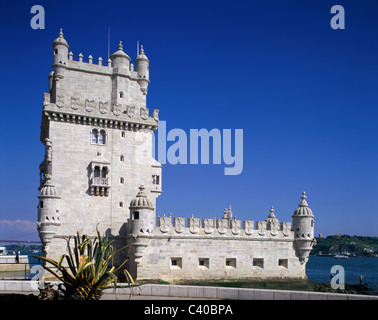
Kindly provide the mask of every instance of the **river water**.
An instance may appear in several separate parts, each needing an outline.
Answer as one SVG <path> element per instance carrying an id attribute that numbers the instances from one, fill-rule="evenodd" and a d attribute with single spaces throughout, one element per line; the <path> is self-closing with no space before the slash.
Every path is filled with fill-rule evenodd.
<path id="1" fill-rule="evenodd" d="M 306 266 L 306 273 L 309 279 L 316 282 L 325 283 L 330 283 L 331 277 L 331 268 L 336 265 L 340 265 L 344 268 L 345 278 L 345 283 L 350 284 L 359 284 L 361 274 L 363 277 L 362 284 L 366 283 L 370 287 L 374 288 L 374 294 L 378 294 L 378 257 L 350 257 L 347 259 L 336 259 L 332 257 L 310 256 Z"/>

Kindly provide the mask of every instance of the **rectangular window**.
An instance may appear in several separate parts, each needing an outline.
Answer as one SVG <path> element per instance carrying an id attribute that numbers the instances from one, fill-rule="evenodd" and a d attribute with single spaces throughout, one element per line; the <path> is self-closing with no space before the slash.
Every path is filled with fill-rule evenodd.
<path id="1" fill-rule="evenodd" d="M 139 218 L 139 212 L 137 211 L 135 211 L 133 216 L 134 218 L 134 220 L 138 220 Z"/>
<path id="2" fill-rule="evenodd" d="M 171 260 L 171 269 L 182 269 L 182 258 L 174 257 L 172 257 Z"/>
<path id="3" fill-rule="evenodd" d="M 198 267 L 201 269 L 208 269 L 209 267 L 209 258 L 199 258 L 198 263 Z"/>
<path id="4" fill-rule="evenodd" d="M 278 262 L 278 266 L 286 268 L 288 268 L 288 259 L 279 259 Z"/>
<path id="5" fill-rule="evenodd" d="M 253 261 L 253 267 L 255 267 L 263 269 L 264 267 L 264 259 L 262 258 L 254 258 Z"/>
<path id="6" fill-rule="evenodd" d="M 231 267 L 232 269 L 236 268 L 236 258 L 226 258 L 226 268 L 230 269 Z"/>

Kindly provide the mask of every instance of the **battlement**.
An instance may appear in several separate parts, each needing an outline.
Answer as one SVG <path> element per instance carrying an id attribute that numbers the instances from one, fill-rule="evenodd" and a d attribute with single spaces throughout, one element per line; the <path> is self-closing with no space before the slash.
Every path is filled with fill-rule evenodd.
<path id="1" fill-rule="evenodd" d="M 104 60 L 100 56 L 97 60 L 97 65 L 94 61 L 92 55 L 89 55 L 86 62 L 83 60 L 84 56 L 80 52 L 77 60 L 74 60 L 74 54 L 70 51 L 66 65 L 60 67 L 66 67 L 73 70 L 85 72 L 94 73 L 110 76 L 114 74 L 117 74 L 129 77 L 134 80 L 138 80 L 138 74 L 135 68 L 134 64 L 131 63 L 127 69 L 123 68 L 114 67 L 110 57 L 104 65 Z"/>
<path id="2" fill-rule="evenodd" d="M 211 219 L 203 219 L 191 217 L 187 219 L 187 225 L 185 224 L 186 220 L 185 218 L 179 217 L 173 218 L 173 224 L 172 221 L 172 215 L 160 217 L 158 217 L 158 224 L 154 229 L 154 235 L 157 236 L 161 235 L 170 236 L 196 236 L 229 237 L 267 238 L 293 238 L 293 233 L 291 230 L 291 224 L 290 222 L 274 223 L 273 224 L 268 221 L 255 221 L 249 220 L 243 221 L 235 219 L 216 219 L 215 217 Z"/>

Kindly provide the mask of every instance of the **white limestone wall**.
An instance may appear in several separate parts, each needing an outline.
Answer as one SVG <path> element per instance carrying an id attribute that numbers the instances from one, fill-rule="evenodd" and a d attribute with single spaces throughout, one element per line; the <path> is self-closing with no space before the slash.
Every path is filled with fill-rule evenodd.
<path id="1" fill-rule="evenodd" d="M 183 279 L 227 279 L 250 278 L 305 278 L 305 264 L 300 264 L 293 248 L 293 239 L 278 239 L 235 237 L 212 237 L 208 236 L 178 237 L 173 236 L 161 237 L 156 236 L 149 241 L 149 246 L 145 248 L 137 273 L 137 279 L 162 279 L 168 281 Z M 263 266 L 254 266 L 253 259 L 263 259 Z M 283 262 L 287 262 L 286 266 L 280 265 L 279 258 Z M 199 262 L 200 259 L 205 261 L 202 266 Z M 176 261 L 172 265 L 172 259 Z"/>
<path id="2" fill-rule="evenodd" d="M 66 241 L 58 238 L 65 238 L 70 235 L 76 235 L 77 230 L 83 234 L 96 235 L 96 225 L 99 224 L 100 232 L 110 231 L 112 236 L 126 237 L 126 223 L 129 216 L 129 204 L 139 191 L 139 186 L 143 184 L 148 195 L 154 204 L 156 197 L 161 193 L 149 193 L 151 189 L 156 187 L 152 185 L 152 173 L 157 170 L 150 165 L 157 162 L 151 158 L 151 152 L 145 151 L 143 161 L 137 158 L 135 154 L 140 153 L 140 144 L 136 142 L 142 139 L 146 146 L 151 146 L 151 131 L 147 130 L 140 132 L 126 131 L 123 137 L 121 129 L 106 128 L 107 136 L 107 141 L 105 145 L 91 145 L 91 131 L 93 126 L 63 122 L 50 121 L 49 137 L 52 142 L 52 182 L 60 196 L 60 217 L 61 225 L 50 248 L 50 252 L 58 255 L 65 253 Z M 91 195 L 90 190 L 91 161 L 96 159 L 98 152 L 111 163 L 109 176 L 110 192 L 108 196 L 101 196 Z"/>

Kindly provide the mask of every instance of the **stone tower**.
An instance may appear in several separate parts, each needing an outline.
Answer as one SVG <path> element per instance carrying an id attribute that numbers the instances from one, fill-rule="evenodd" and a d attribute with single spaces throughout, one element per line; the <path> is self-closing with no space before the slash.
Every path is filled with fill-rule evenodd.
<path id="1" fill-rule="evenodd" d="M 294 244 L 296 252 L 301 263 L 305 263 L 309 256 L 310 252 L 315 244 L 314 231 L 314 216 L 311 209 L 309 208 L 306 200 L 307 196 L 303 191 L 301 198 L 302 199 L 298 207 L 294 212 L 292 216 L 293 223 L 294 239 Z"/>
<path id="2" fill-rule="evenodd" d="M 118 50 L 112 54 L 105 66 L 100 56 L 95 64 L 91 55 L 84 61 L 80 52 L 76 62 L 61 29 L 59 36 L 53 43 L 53 70 L 49 75 L 49 90 L 44 95 L 40 139 L 46 149 L 44 161 L 40 165 L 40 190 L 38 210 L 38 228 L 45 252 L 50 258 L 57 258 L 66 251 L 66 240 L 78 232 L 95 236 L 97 224 L 102 233 L 110 235 L 115 241 L 116 246 L 124 247 L 129 229 L 128 220 L 130 215 L 129 206 L 140 186 L 144 185 L 142 192 L 149 197 L 149 215 L 155 217 L 156 199 L 161 193 L 161 164 L 152 158 L 152 134 L 158 127 L 158 109 L 154 110 L 151 114 L 146 106 L 147 89 L 149 84 L 149 60 L 142 49 L 135 62 L 138 70 L 135 70 L 130 58 L 123 50 L 123 43 L 119 41 Z M 139 210 L 140 216 L 145 211 Z"/>

